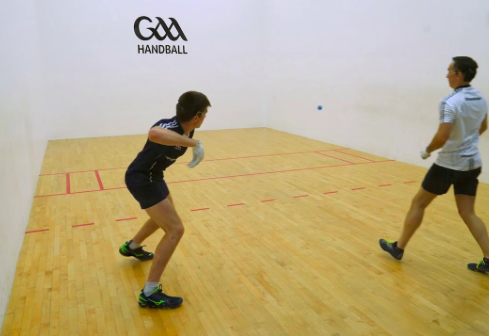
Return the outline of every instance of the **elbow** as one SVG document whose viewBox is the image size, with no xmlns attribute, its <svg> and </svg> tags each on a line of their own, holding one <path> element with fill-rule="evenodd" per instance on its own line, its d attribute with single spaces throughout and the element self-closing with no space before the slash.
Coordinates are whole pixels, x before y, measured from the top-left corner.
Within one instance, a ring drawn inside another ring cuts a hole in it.
<svg viewBox="0 0 489 336">
<path fill-rule="evenodd" d="M 159 137 L 159 135 L 157 130 L 153 128 L 149 131 L 148 136 L 149 141 L 153 142 L 157 142 L 157 141 Z"/>
</svg>

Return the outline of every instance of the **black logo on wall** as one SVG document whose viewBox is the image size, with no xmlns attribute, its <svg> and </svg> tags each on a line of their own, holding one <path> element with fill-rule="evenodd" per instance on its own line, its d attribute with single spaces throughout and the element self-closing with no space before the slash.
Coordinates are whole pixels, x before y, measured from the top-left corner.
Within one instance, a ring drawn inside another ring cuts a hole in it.
<svg viewBox="0 0 489 336">
<path fill-rule="evenodd" d="M 173 18 L 169 18 L 170 26 L 160 17 L 156 17 L 158 24 L 154 27 L 149 27 L 142 31 L 141 30 L 141 22 L 144 21 L 155 24 L 149 17 L 141 16 L 134 22 L 134 31 L 139 40 L 148 41 L 154 38 L 160 41 L 167 39 L 167 38 L 172 41 L 176 41 L 180 38 L 185 41 L 188 41 L 182 29 L 177 21 Z M 147 54 L 147 53 L 154 54 L 188 54 L 185 49 L 185 45 L 138 45 L 138 53 Z M 174 34 L 175 30 L 177 34 Z"/>
</svg>

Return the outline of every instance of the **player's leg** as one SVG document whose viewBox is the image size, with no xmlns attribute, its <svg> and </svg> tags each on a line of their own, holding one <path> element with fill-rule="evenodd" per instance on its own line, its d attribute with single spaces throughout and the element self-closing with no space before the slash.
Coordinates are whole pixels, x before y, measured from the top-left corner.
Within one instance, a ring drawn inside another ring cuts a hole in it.
<svg viewBox="0 0 489 336">
<path fill-rule="evenodd" d="M 478 185 L 478 180 L 477 178 L 480 173 L 480 169 L 467 172 L 460 172 L 461 176 L 463 173 L 466 177 L 461 179 L 454 184 L 455 197 L 458 210 L 460 216 L 469 229 L 482 251 L 484 258 L 478 263 L 472 263 L 468 265 L 469 269 L 486 272 L 489 272 L 489 239 L 486 226 L 482 220 L 475 214 L 475 204 Z"/>
<path fill-rule="evenodd" d="M 409 210 L 406 216 L 402 232 L 397 242 L 397 246 L 401 249 L 405 248 L 412 237 L 421 224 L 423 219 L 425 210 L 430 204 L 438 195 L 432 193 L 420 188 L 420 189 L 413 199 Z"/>
<path fill-rule="evenodd" d="M 478 264 L 474 263 L 469 264 L 468 267 L 473 270 L 478 270 L 486 272 L 489 272 L 489 240 L 486 227 L 483 221 L 475 214 L 474 207 L 476 196 L 471 196 L 459 194 L 455 196 L 459 213 L 461 217 L 467 226 L 480 247 L 484 256 L 484 258 Z"/>
<path fill-rule="evenodd" d="M 160 229 L 160 225 L 159 227 L 152 218 L 148 218 L 146 222 L 131 240 L 127 241 L 121 248 L 121 253 L 125 256 L 133 256 L 141 260 L 148 260 L 153 259 L 154 253 L 144 251 L 141 246 L 144 240 L 154 233 L 156 230 Z M 174 206 L 174 202 L 170 194 L 168 198 L 171 204 Z"/>
<path fill-rule="evenodd" d="M 436 165 L 433 165 L 426 175 L 421 187 L 418 192 L 412 200 L 410 208 L 405 218 L 403 229 L 398 241 L 388 241 L 385 239 L 380 239 L 379 243 L 382 249 L 388 252 L 396 259 L 401 260 L 403 256 L 404 250 L 410 240 L 421 224 L 424 216 L 425 210 L 438 195 L 446 194 L 450 186 L 450 182 L 447 171 L 443 168 Z"/>
<path fill-rule="evenodd" d="M 148 218 L 148 219 L 141 229 L 138 232 L 131 241 L 139 245 L 141 245 L 143 241 L 151 235 L 157 230 L 161 227 L 157 225 L 152 218 Z M 174 203 L 170 193 L 168 197 L 168 198 L 171 204 L 172 204 L 175 208 Z"/>
<path fill-rule="evenodd" d="M 391 242 L 384 239 L 379 240 L 380 245 L 383 249 L 391 254 L 395 259 L 401 260 L 403 256 L 404 250 L 409 241 L 421 224 L 422 222 L 425 210 L 437 195 L 420 188 L 418 192 L 412 200 L 410 208 L 405 218 L 403 229 L 398 241 Z"/>
<path fill-rule="evenodd" d="M 183 301 L 180 297 L 171 297 L 163 293 L 159 282 L 162 274 L 171 257 L 184 233 L 184 227 L 182 222 L 170 200 L 168 198 L 146 210 L 151 219 L 161 228 L 166 232 L 155 250 L 155 254 L 145 288 L 141 292 L 139 299 L 139 303 L 141 307 L 164 308 L 175 308 L 181 305 Z"/>
</svg>

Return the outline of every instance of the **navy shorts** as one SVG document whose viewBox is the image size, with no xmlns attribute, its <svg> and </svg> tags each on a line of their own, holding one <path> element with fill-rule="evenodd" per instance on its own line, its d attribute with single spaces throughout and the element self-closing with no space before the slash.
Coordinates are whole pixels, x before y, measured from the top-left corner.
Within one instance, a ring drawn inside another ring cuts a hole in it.
<svg viewBox="0 0 489 336">
<path fill-rule="evenodd" d="M 423 189 L 431 193 L 438 195 L 442 195 L 448 192 L 449 188 L 453 183 L 454 189 L 454 193 L 455 195 L 459 194 L 471 196 L 476 196 L 479 181 L 478 178 L 481 172 L 481 168 L 468 171 L 459 171 L 443 167 L 433 164 L 426 175 L 422 185 Z"/>
<path fill-rule="evenodd" d="M 148 177 L 142 178 L 128 174 L 126 173 L 125 181 L 128 189 L 135 199 L 139 202 L 141 209 L 147 209 L 153 206 L 166 199 L 169 195 L 169 191 L 168 187 L 166 183 L 163 179 L 150 182 Z"/>
</svg>

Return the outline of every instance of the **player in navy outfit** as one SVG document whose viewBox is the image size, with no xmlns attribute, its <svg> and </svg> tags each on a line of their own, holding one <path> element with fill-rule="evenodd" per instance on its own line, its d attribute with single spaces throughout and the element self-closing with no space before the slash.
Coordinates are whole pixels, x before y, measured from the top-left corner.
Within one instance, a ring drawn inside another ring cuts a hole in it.
<svg viewBox="0 0 489 336">
<path fill-rule="evenodd" d="M 193 160 L 187 165 L 192 168 L 199 164 L 204 157 L 204 152 L 202 142 L 193 138 L 195 129 L 200 128 L 205 119 L 208 109 L 211 105 L 207 97 L 200 92 L 190 91 L 181 95 L 176 106 L 176 116 L 169 119 L 163 119 L 154 124 L 148 134 L 148 138 L 144 147 L 127 169 L 125 180 L 127 188 L 150 217 L 136 235 L 120 247 L 119 251 L 123 256 L 136 258 L 140 260 L 153 260 L 147 281 L 139 296 L 139 305 L 143 307 L 169 309 L 179 307 L 183 302 L 183 298 L 167 296 L 159 283 L 162 274 L 177 245 L 184 234 L 184 226 L 176 211 L 167 185 L 164 179 L 164 171 L 186 152 L 188 147 L 192 147 L 193 153 Z M 164 230 L 165 234 L 158 245 L 154 254 L 143 250 L 142 244 L 144 240 L 160 228 Z"/>
</svg>

